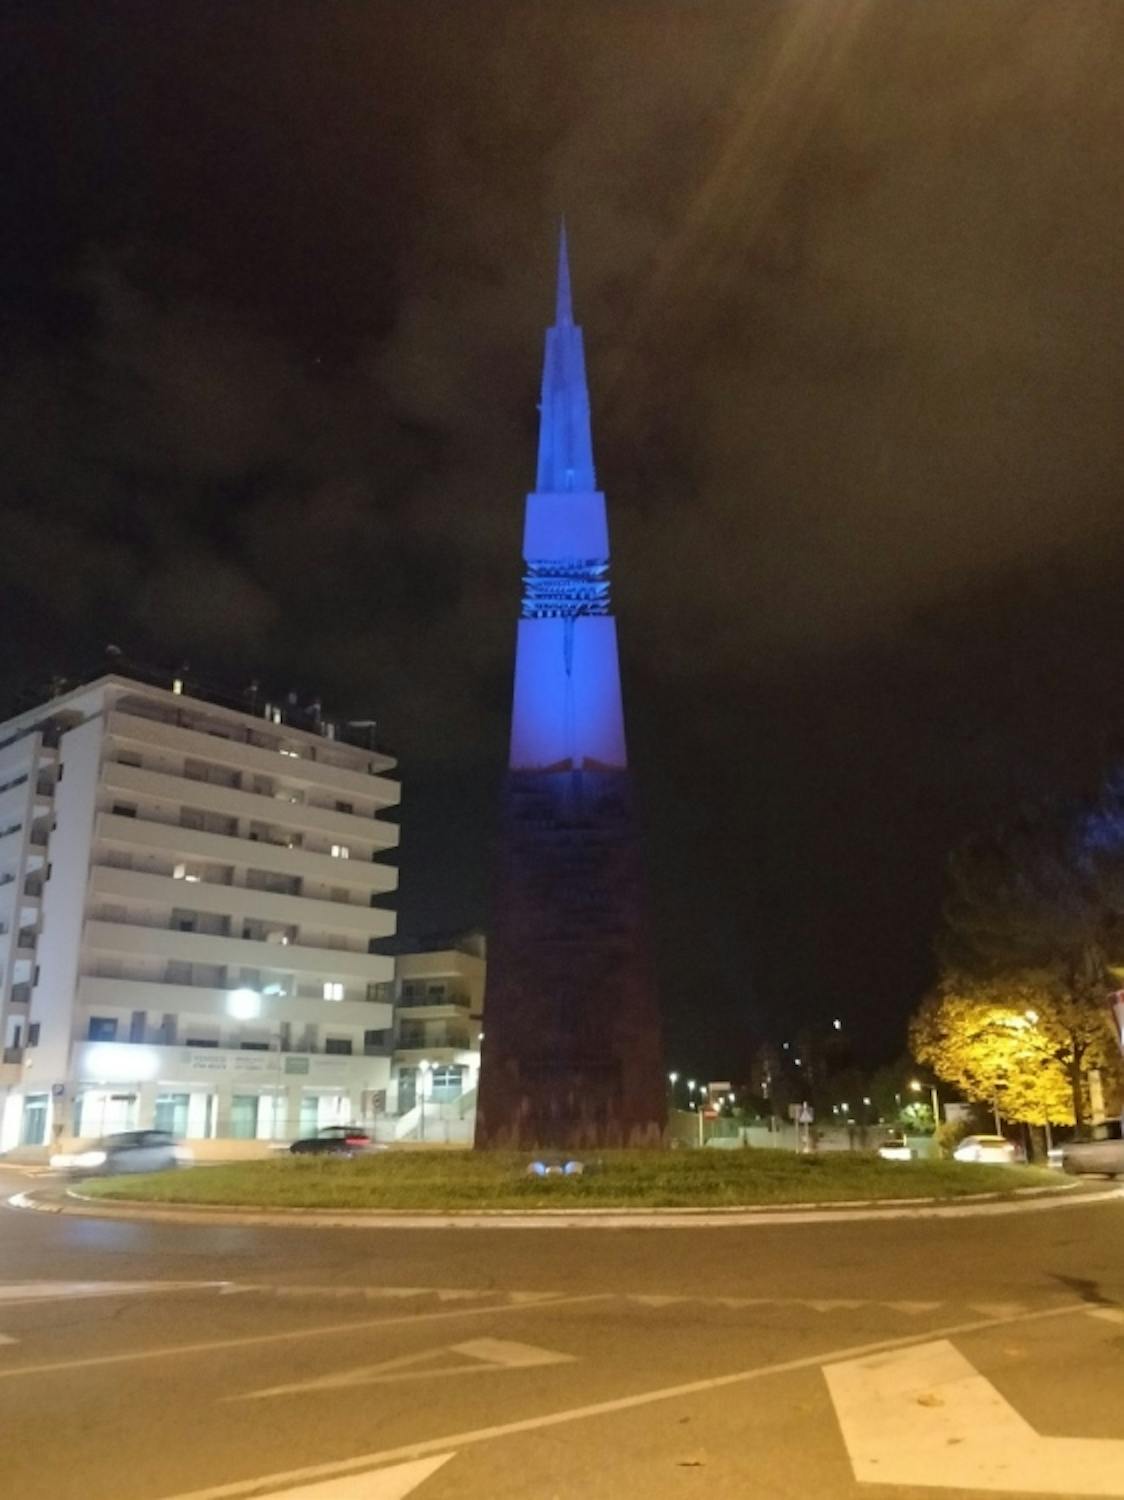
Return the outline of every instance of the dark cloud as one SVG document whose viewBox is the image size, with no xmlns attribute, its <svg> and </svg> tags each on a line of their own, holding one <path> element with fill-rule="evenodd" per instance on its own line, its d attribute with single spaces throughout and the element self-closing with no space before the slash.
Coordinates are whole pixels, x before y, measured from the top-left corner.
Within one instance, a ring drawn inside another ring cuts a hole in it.
<svg viewBox="0 0 1124 1500">
<path fill-rule="evenodd" d="M 112 4 L 11 8 L 1 40 L 7 228 L 0 249 L 0 421 L 8 689 L 95 653 L 103 640 L 236 679 L 256 673 L 380 719 L 407 775 L 404 912 L 411 926 L 479 919 L 505 730 L 523 492 L 533 479 L 535 396 L 558 213 L 568 212 L 593 388 L 599 472 L 610 494 L 634 757 L 645 782 L 674 1046 L 698 1065 L 763 1019 L 847 1011 L 877 1036 L 923 985 L 943 847 L 969 823 L 1051 779 L 1091 775 L 1124 659 L 1110 604 L 1121 584 L 1121 253 L 1124 248 L 1124 17 L 1114 0 L 979 5 L 977 0 L 812 0 L 802 5 L 656 3 L 443 6 L 201 2 L 189 7 Z"/>
</svg>

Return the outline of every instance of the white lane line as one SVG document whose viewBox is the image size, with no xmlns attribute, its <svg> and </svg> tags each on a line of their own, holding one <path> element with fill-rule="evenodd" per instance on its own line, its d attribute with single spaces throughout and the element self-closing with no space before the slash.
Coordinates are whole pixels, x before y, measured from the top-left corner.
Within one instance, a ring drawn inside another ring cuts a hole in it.
<svg viewBox="0 0 1124 1500">
<path fill-rule="evenodd" d="M 349 1321 L 307 1329 L 299 1329 L 104 1355 L 0 1368 L 0 1380 L 75 1370 L 216 1352 L 236 1348 L 275 1344 L 399 1325 L 419 1325 L 439 1321 L 501 1314 L 522 1310 L 520 1306 L 499 1304 L 494 1306 L 457 1308 L 428 1313 L 408 1314 L 391 1317 Z M 544 1302 L 543 1306 L 567 1306 L 607 1300 L 613 1295 L 608 1293 L 593 1293 L 569 1297 L 560 1297 Z"/>
<path fill-rule="evenodd" d="M 968 1492 L 1001 1491 L 1060 1496 L 1124 1496 L 1124 1440 L 1042 1437 L 948 1340 L 942 1339 L 914 1347 L 829 1365 L 824 1373 L 856 1481 L 862 1483 L 945 1488 Z"/>
<path fill-rule="evenodd" d="M 937 1310 L 942 1304 L 938 1301 L 891 1301 L 884 1305 L 896 1311 L 914 1315 Z"/>
<path fill-rule="evenodd" d="M 968 1304 L 969 1311 L 974 1311 L 985 1317 L 1002 1319 L 1016 1316 L 1025 1311 L 1025 1305 L 1017 1302 L 987 1302 L 981 1303 L 974 1301 Z"/>
<path fill-rule="evenodd" d="M 528 1418 L 447 1435 L 353 1458 L 274 1473 L 254 1481 L 240 1481 L 179 1494 L 173 1500 L 236 1500 L 257 1495 L 266 1487 L 358 1473 L 379 1465 L 454 1450 L 492 1440 L 547 1429 L 585 1419 L 629 1411 L 672 1399 L 681 1399 L 749 1383 L 772 1376 L 817 1368 L 838 1361 L 916 1345 L 922 1338 L 951 1337 L 1085 1312 L 1086 1304 L 1071 1304 L 1004 1320 L 983 1319 L 914 1334 L 817 1353 L 773 1364 L 685 1383 Z"/>
<path fill-rule="evenodd" d="M 484 1338 L 403 1355 L 374 1364 L 311 1379 L 257 1390 L 224 1399 L 228 1401 L 243 1401 L 320 1391 L 331 1391 L 358 1386 L 476 1375 L 481 1372 L 529 1368 L 574 1362 L 575 1356 L 513 1341 Z M 456 1364 L 415 1368 L 450 1354 L 461 1356 Z"/>
<path fill-rule="evenodd" d="M 225 1283 L 216 1281 L 202 1282 L 52 1282 L 0 1283 L 0 1304 L 81 1299 L 105 1296 L 122 1296 L 147 1293 L 157 1293 L 187 1290 L 211 1290 L 223 1287 Z"/>
<path fill-rule="evenodd" d="M 14 1345 L 18 1341 L 13 1337 L 0 1333 L 0 1346 Z"/>
<path fill-rule="evenodd" d="M 385 1469 L 273 1493 L 262 1500 L 403 1500 L 453 1457 L 452 1452 L 435 1457 L 419 1460 Z"/>
<path fill-rule="evenodd" d="M 1124 1323 L 1124 1309 L 1109 1306 L 1088 1308 L 1089 1315 L 1105 1321 L 1116 1323 Z"/>
</svg>

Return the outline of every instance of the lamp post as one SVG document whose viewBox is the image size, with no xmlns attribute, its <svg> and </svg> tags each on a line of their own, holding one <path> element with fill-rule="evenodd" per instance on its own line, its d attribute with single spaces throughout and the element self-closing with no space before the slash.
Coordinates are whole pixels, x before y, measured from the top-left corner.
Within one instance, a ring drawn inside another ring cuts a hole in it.
<svg viewBox="0 0 1124 1500">
<path fill-rule="evenodd" d="M 422 1059 L 419 1063 L 419 1107 L 420 1111 L 419 1122 L 419 1137 L 420 1141 L 425 1141 L 425 1103 L 430 1071 L 432 1065 L 428 1059 Z"/>
<path fill-rule="evenodd" d="M 939 1098 L 935 1085 L 930 1085 L 931 1106 L 934 1122 L 934 1133 L 940 1123 Z M 912 1079 L 909 1085 L 911 1091 L 918 1094 L 922 1091 L 923 1085 L 918 1079 Z"/>
</svg>

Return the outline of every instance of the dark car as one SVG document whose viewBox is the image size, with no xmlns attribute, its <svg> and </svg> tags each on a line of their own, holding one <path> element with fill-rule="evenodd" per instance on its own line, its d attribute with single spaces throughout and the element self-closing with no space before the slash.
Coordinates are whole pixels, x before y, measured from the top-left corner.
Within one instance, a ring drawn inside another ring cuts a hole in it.
<svg viewBox="0 0 1124 1500">
<path fill-rule="evenodd" d="M 173 1136 L 166 1132 L 154 1130 L 137 1130 L 108 1136 L 91 1149 L 72 1154 L 51 1157 L 51 1165 L 77 1175 L 105 1175 L 156 1172 L 189 1164 L 192 1159 L 191 1152 L 177 1144 Z"/>
<path fill-rule="evenodd" d="M 349 1126 L 331 1126 L 322 1129 L 314 1136 L 296 1140 L 290 1147 L 291 1154 L 315 1154 L 350 1156 L 373 1149 L 374 1144 L 368 1132 Z"/>
<path fill-rule="evenodd" d="M 1111 1120 L 1092 1128 L 1087 1137 L 1066 1143 L 1061 1148 L 1062 1169 L 1071 1174 L 1102 1174 L 1111 1176 L 1124 1175 L 1124 1131 L 1121 1120 Z"/>
</svg>

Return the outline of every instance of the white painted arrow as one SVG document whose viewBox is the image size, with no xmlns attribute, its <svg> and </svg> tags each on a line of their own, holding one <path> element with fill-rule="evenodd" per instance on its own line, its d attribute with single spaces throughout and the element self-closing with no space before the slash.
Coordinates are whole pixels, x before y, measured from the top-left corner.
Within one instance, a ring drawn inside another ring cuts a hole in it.
<svg viewBox="0 0 1124 1500">
<path fill-rule="evenodd" d="M 1039 1435 L 948 1340 L 938 1341 L 823 1367 L 856 1480 L 868 1483 L 958 1489 L 974 1493 L 1003 1490 L 1042 1495 L 1124 1497 L 1124 1440 L 1047 1437 Z"/>
<path fill-rule="evenodd" d="M 465 1375 L 467 1371 L 520 1369 L 572 1362 L 576 1357 L 525 1344 L 485 1337 L 439 1348 L 404 1355 L 372 1365 L 298 1382 L 253 1391 L 227 1400 L 249 1400 L 315 1391 L 337 1390 L 354 1386 L 424 1380 Z M 415 1368 L 448 1353 L 462 1356 L 461 1362 L 437 1367 Z M 466 1358 L 475 1363 L 467 1365 L 462 1361 Z"/>
<path fill-rule="evenodd" d="M 453 1457 L 452 1452 L 442 1455 L 415 1460 L 383 1469 L 373 1470 L 308 1485 L 271 1492 L 259 1500 L 403 1500 Z"/>
</svg>

